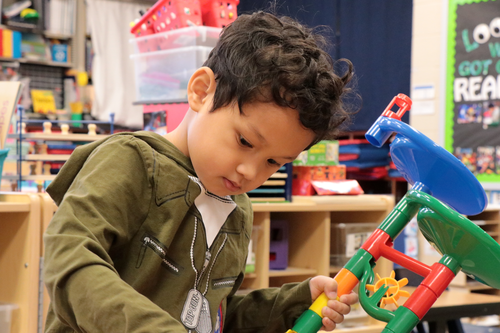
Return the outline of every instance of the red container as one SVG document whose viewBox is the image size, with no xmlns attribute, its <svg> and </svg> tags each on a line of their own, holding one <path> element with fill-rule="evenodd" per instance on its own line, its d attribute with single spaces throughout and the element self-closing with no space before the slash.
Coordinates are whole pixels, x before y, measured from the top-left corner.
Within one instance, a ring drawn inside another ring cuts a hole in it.
<svg viewBox="0 0 500 333">
<path fill-rule="evenodd" d="M 202 17 L 201 8 L 199 0 L 160 0 L 147 11 L 141 18 L 131 29 L 131 33 L 138 37 L 190 26 L 202 26 Z M 149 47 L 155 47 L 150 45 Z"/>
<path fill-rule="evenodd" d="M 208 0 L 201 0 L 201 4 L 203 24 L 207 26 L 216 27 L 220 27 L 222 28 L 234 21 L 237 17 L 237 5 L 239 4 L 239 0 L 220 1 Z"/>
</svg>

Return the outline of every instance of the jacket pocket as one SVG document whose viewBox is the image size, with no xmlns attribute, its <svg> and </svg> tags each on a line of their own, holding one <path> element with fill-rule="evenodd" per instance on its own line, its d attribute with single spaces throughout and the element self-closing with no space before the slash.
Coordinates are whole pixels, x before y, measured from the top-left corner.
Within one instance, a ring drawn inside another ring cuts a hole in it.
<svg viewBox="0 0 500 333">
<path fill-rule="evenodd" d="M 158 240 L 154 237 L 148 234 L 144 234 L 141 238 L 142 245 L 138 257 L 136 264 L 136 268 L 140 268 L 145 256 L 148 249 L 153 250 L 154 253 L 159 256 L 162 261 L 161 265 L 172 273 L 177 275 L 181 273 L 184 268 L 178 264 L 172 259 L 167 255 L 168 249 Z"/>
<path fill-rule="evenodd" d="M 212 280 L 212 289 L 228 288 L 232 288 L 235 285 L 237 278 L 236 276 L 232 276 L 234 277 L 229 277 L 217 279 Z"/>
</svg>

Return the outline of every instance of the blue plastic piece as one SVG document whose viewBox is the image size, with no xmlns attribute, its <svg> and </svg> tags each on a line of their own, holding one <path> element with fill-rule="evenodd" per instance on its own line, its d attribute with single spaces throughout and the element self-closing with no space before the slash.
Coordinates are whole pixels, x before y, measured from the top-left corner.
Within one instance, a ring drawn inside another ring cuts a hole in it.
<svg viewBox="0 0 500 333">
<path fill-rule="evenodd" d="M 342 161 L 338 163 L 344 165 L 347 167 L 352 167 L 361 169 L 368 168 L 381 167 L 389 165 L 390 160 L 389 156 L 386 156 L 386 157 L 382 159 L 362 160 L 357 160 L 359 159 L 353 160 Z"/>
<path fill-rule="evenodd" d="M 485 191 L 472 173 L 456 157 L 415 129 L 399 120 L 380 116 L 365 135 L 366 139 L 375 146 L 380 147 L 388 140 L 393 133 L 397 134 L 390 146 L 391 157 L 398 170 L 410 184 L 444 202 L 460 213 L 467 215 L 477 215 L 486 208 L 487 200 Z"/>
<path fill-rule="evenodd" d="M 0 149 L 0 180 L 2 175 L 4 162 L 10 150 L 9 148 L 3 148 L 5 149 Z"/>
<path fill-rule="evenodd" d="M 364 144 L 348 144 L 339 146 L 339 154 L 357 154 L 359 155 L 370 154 L 375 158 L 388 155 L 389 151 L 389 146 L 379 147 L 375 147 L 369 143 Z"/>
</svg>

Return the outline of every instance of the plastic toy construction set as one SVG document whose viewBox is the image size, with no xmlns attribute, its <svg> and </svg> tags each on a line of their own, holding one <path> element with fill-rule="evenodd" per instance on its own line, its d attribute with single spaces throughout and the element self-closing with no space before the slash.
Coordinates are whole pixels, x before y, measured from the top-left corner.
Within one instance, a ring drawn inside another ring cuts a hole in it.
<svg viewBox="0 0 500 333">
<path fill-rule="evenodd" d="M 480 282 L 500 290 L 500 245 L 479 227 L 462 215 L 477 215 L 486 208 L 487 198 L 483 188 L 467 167 L 451 154 L 418 131 L 401 121 L 403 114 L 411 108 L 412 101 L 406 95 L 398 94 L 366 134 L 366 138 L 373 146 L 380 147 L 395 133 L 390 149 L 392 159 L 397 168 L 412 187 L 397 205 L 335 277 L 338 284 L 338 296 L 350 293 L 359 282 L 359 296 L 361 305 L 371 317 L 387 323 L 382 333 L 410 333 L 447 287 L 460 270 Z M 430 267 L 394 249 L 393 242 L 415 215 L 423 235 L 443 257 Z M 394 274 L 387 278 L 374 278 L 373 268 L 381 256 L 423 277 L 423 281 L 411 295 L 401 288 L 408 282 L 404 279 L 400 281 L 394 280 Z M 326 305 L 328 299 L 323 293 L 287 333 L 315 333 L 322 327 L 321 309 Z M 388 304 L 395 304 L 396 310 L 390 311 L 384 307 Z M 403 304 L 397 304 L 400 297 L 408 297 Z M 395 105 L 400 108 L 395 113 L 391 110 Z"/>
</svg>

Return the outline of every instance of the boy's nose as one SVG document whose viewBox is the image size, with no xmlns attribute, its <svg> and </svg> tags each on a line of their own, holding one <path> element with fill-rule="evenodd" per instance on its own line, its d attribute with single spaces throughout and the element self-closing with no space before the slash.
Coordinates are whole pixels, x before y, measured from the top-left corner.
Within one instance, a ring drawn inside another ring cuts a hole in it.
<svg viewBox="0 0 500 333">
<path fill-rule="evenodd" d="M 240 174 L 247 180 L 253 180 L 255 177 L 257 173 L 257 168 L 254 163 L 251 162 L 253 161 L 248 161 L 244 163 L 241 163 L 237 166 L 236 171 Z"/>
</svg>

